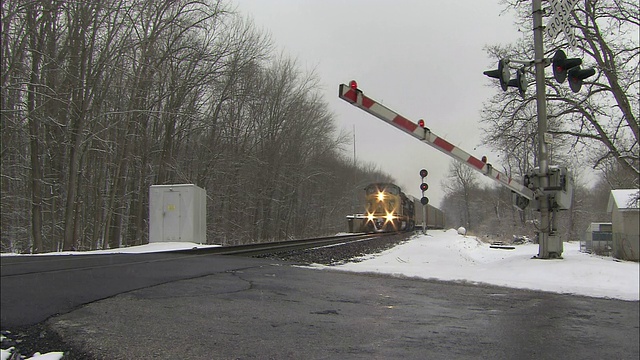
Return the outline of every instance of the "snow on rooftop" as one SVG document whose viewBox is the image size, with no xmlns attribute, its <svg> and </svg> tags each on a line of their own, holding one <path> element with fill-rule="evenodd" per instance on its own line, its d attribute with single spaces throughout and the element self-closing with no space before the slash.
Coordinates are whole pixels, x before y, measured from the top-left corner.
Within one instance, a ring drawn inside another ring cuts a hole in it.
<svg viewBox="0 0 640 360">
<path fill-rule="evenodd" d="M 636 189 L 619 189 L 615 190 L 611 190 L 610 200 L 608 206 L 608 212 L 612 212 L 614 201 L 617 209 L 640 209 L 640 201 L 638 201 L 639 195 L 640 190 Z"/>
</svg>

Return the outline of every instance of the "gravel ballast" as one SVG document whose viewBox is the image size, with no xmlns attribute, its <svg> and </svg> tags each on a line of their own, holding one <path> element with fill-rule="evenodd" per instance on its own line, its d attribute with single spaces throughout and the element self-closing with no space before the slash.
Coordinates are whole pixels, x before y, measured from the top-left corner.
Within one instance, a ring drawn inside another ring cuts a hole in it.
<svg viewBox="0 0 640 360">
<path fill-rule="evenodd" d="M 296 250 L 255 256 L 261 258 L 266 258 L 302 264 L 338 265 L 348 262 L 357 262 L 359 257 L 367 255 L 376 254 L 392 248 L 400 244 L 409 240 L 413 233 L 398 233 L 349 243 L 302 250 Z"/>
</svg>

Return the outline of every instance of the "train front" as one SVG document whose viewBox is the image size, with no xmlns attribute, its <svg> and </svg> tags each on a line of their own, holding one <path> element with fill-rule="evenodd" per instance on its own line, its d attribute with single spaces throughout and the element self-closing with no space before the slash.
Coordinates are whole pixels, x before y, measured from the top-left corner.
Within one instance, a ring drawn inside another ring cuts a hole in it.
<svg viewBox="0 0 640 360">
<path fill-rule="evenodd" d="M 365 209 L 366 217 L 365 232 L 383 232 L 405 230 L 407 225 L 402 215 L 402 193 L 399 187 L 393 184 L 381 183 L 369 184 L 365 189 Z"/>
</svg>

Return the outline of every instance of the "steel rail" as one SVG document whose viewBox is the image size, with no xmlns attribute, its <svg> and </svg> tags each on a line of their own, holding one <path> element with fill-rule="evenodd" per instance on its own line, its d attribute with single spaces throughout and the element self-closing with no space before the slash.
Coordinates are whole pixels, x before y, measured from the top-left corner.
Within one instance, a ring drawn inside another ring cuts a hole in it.
<svg viewBox="0 0 640 360">
<path fill-rule="evenodd" d="M 215 247 L 186 249 L 167 251 L 171 253 L 188 254 L 235 255 L 250 256 L 304 249 L 308 249 L 357 241 L 375 237 L 384 236 L 384 233 L 368 234 L 358 233 L 358 234 L 323 237 L 295 240 L 238 245 Z"/>
<path fill-rule="evenodd" d="M 364 240 L 381 236 L 386 234 L 367 234 L 360 233 L 355 234 L 284 241 L 227 246 L 158 251 L 147 253 L 116 253 L 69 255 L 42 255 L 35 257 L 2 257 L 0 277 L 4 278 L 34 274 L 66 271 L 85 270 L 118 266 L 126 266 L 145 263 L 168 261 L 174 261 L 176 257 L 158 258 L 148 258 L 156 254 L 175 254 L 182 257 L 220 255 L 250 256 L 321 247 Z M 80 263 L 92 258 L 92 263 L 88 265 Z M 116 256 L 118 260 L 114 262 L 110 256 Z"/>
</svg>

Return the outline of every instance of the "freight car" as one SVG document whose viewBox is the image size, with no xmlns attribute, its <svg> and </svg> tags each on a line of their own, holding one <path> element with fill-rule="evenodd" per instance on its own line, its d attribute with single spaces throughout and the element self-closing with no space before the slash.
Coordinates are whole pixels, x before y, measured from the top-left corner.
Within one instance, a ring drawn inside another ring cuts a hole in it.
<svg viewBox="0 0 640 360">
<path fill-rule="evenodd" d="M 365 213 L 347 216 L 349 224 L 349 232 L 377 232 L 400 231 L 411 231 L 418 227 L 422 228 L 423 222 L 423 206 L 419 200 L 402 192 L 400 187 L 391 183 L 374 183 L 365 187 Z M 427 205 L 427 228 L 443 228 L 444 224 L 444 217 L 442 211 L 430 205 Z"/>
<path fill-rule="evenodd" d="M 423 223 L 426 221 L 426 228 L 431 229 L 443 229 L 445 224 L 444 223 L 444 215 L 443 211 L 429 204 L 427 204 L 424 208 L 420 201 L 420 200 L 412 197 L 411 195 L 407 196 L 414 202 L 415 206 L 415 211 L 414 215 L 415 227 L 422 229 L 423 227 Z M 424 210 L 426 207 L 426 220 L 424 215 Z"/>
</svg>

